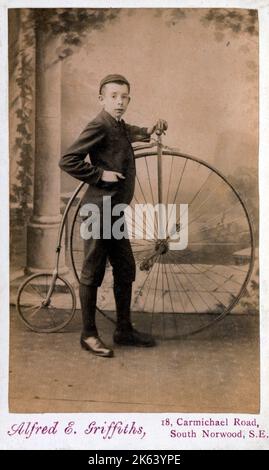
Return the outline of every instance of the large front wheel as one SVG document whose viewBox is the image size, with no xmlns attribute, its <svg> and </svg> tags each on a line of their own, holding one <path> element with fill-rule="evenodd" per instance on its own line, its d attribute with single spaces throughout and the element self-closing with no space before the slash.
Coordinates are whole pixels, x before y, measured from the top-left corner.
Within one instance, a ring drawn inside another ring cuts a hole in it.
<svg viewBox="0 0 269 470">
<path fill-rule="evenodd" d="M 194 157 L 176 152 L 164 151 L 161 158 L 162 171 L 161 188 L 160 183 L 157 152 L 141 152 L 136 155 L 136 167 L 137 171 L 135 193 L 131 206 L 135 225 L 130 238 L 137 268 L 137 275 L 133 290 L 132 311 L 138 315 L 142 315 L 153 334 L 166 338 L 177 338 L 201 331 L 221 319 L 236 306 L 244 293 L 252 272 L 254 260 L 254 241 L 252 225 L 247 209 L 242 198 L 225 176 L 212 166 Z M 170 227 L 172 214 L 171 207 L 176 206 L 175 228 L 181 235 L 187 220 L 188 236 L 187 244 L 183 249 L 171 250 L 172 232 L 165 239 L 160 239 L 158 228 L 160 220 L 158 210 L 150 211 L 146 216 L 136 211 L 137 204 L 150 204 L 154 207 L 161 202 L 167 208 L 166 213 L 165 228 Z M 72 261 L 75 274 L 78 279 L 81 266 L 82 252 L 82 240 L 79 240 L 79 205 L 73 219 L 71 234 Z M 105 276 L 112 285 L 111 267 Z M 183 203 L 185 209 L 180 214 L 180 207 Z M 151 236 L 147 237 L 149 228 Z M 162 201 L 158 200 L 161 193 Z M 127 221 L 130 215 L 126 214 Z"/>
</svg>

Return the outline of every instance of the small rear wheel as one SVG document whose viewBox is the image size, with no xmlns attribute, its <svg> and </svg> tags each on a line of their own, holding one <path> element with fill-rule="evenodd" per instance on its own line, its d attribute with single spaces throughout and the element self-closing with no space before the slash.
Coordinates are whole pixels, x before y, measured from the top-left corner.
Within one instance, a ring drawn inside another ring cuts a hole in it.
<svg viewBox="0 0 269 470">
<path fill-rule="evenodd" d="M 76 299 L 74 290 L 68 281 L 58 276 L 56 278 L 50 273 L 44 273 L 42 274 L 35 274 L 26 279 L 19 289 L 17 299 L 17 310 L 20 317 L 23 322 L 27 327 L 36 332 L 45 333 L 55 332 L 60 330 L 66 326 L 72 319 L 74 315 L 76 307 Z M 52 287 L 50 296 L 48 296 L 51 287 Z"/>
</svg>

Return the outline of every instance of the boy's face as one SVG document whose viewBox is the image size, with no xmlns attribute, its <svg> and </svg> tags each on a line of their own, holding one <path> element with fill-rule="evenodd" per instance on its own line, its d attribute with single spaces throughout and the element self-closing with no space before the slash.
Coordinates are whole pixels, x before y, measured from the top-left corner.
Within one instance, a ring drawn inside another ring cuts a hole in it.
<svg viewBox="0 0 269 470">
<path fill-rule="evenodd" d="M 108 83 L 103 87 L 101 96 L 99 94 L 99 99 L 105 110 L 109 113 L 116 119 L 120 119 L 126 110 L 128 106 L 130 99 L 128 88 L 127 84 L 118 84 L 111 82 L 113 83 Z"/>
</svg>

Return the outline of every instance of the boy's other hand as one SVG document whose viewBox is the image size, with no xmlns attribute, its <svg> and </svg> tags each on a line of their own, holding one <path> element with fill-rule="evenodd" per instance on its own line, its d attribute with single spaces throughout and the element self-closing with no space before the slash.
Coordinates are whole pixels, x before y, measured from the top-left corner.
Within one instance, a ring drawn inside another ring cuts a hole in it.
<svg viewBox="0 0 269 470">
<path fill-rule="evenodd" d="M 161 131 L 159 132 L 164 133 L 168 128 L 168 124 L 166 120 L 162 119 L 158 119 L 156 123 L 156 124 L 151 127 L 148 128 L 148 132 L 150 135 L 154 133 L 156 131 Z"/>
<path fill-rule="evenodd" d="M 121 174 L 123 173 L 112 171 L 104 170 L 102 175 L 101 180 L 107 182 L 116 182 L 120 179 L 125 179 L 125 177 Z"/>
</svg>

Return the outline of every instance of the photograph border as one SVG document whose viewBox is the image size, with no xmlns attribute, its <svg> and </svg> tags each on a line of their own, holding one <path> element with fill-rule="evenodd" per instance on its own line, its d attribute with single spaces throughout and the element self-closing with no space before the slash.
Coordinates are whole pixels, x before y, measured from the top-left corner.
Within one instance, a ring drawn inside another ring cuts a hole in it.
<svg viewBox="0 0 269 470">
<path fill-rule="evenodd" d="M 50 8 L 63 7 L 77 7 L 99 8 L 103 7 L 144 8 L 252 8 L 258 10 L 259 18 L 259 168 L 260 248 L 260 369 L 260 413 L 256 415 L 236 413 L 235 417 L 240 417 L 245 420 L 252 420 L 256 417 L 259 427 L 269 435 L 269 319 L 269 216 L 269 191 L 268 187 L 269 175 L 269 76 L 268 64 L 269 58 L 269 1 L 169 1 L 165 2 L 157 1 L 102 1 L 98 2 L 82 1 L 69 1 L 61 2 L 37 0 L 25 1 L 11 0 L 0 5 L 0 48 L 2 73 L 0 75 L 0 109 L 1 115 L 0 138 L 3 153 L 0 169 L 0 183 L 1 198 L 0 215 L 1 219 L 0 244 L 1 248 L 0 259 L 0 291 L 1 295 L 0 338 L 1 349 L 0 358 L 0 377 L 1 381 L 0 396 L 0 449 L 113 449 L 118 448 L 125 449 L 174 449 L 222 449 L 269 449 L 269 439 L 254 438 L 242 440 L 234 439 L 172 440 L 165 429 L 161 425 L 161 421 L 168 418 L 172 419 L 180 415 L 190 419 L 208 418 L 219 419 L 233 417 L 233 414 L 213 413 L 98 413 L 98 421 L 103 422 L 108 419 L 115 421 L 123 419 L 135 420 L 142 423 L 147 433 L 146 438 L 132 437 L 122 439 L 118 436 L 110 440 L 105 440 L 98 436 L 81 438 L 81 433 L 66 432 L 70 422 L 75 422 L 80 430 L 85 429 L 90 421 L 96 419 L 97 413 L 66 413 L 22 414 L 9 413 L 8 408 L 9 329 L 9 161 L 8 138 L 9 134 L 8 95 L 8 80 L 7 13 L 10 8 L 46 7 Z M 28 422 L 38 421 L 43 426 L 59 421 L 59 431 L 54 435 L 33 436 L 29 439 L 17 436 L 13 439 L 8 435 L 8 431 L 17 420 Z"/>
</svg>

